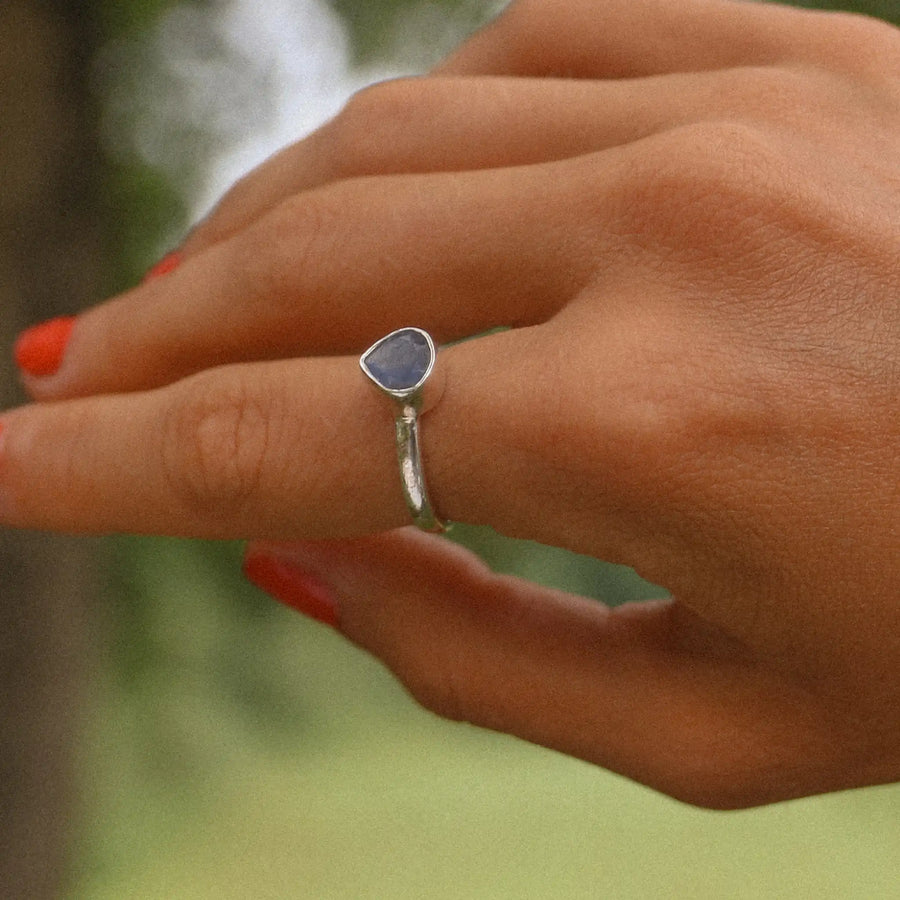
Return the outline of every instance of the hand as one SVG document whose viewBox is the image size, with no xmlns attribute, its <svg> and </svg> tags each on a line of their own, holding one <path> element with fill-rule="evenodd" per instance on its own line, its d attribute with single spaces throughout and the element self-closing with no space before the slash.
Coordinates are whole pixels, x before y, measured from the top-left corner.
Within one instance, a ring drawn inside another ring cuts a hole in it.
<svg viewBox="0 0 900 900">
<path fill-rule="evenodd" d="M 898 264 L 900 34 L 872 20 L 715 0 L 519 1 L 429 77 L 385 83 L 360 93 L 334 121 L 244 178 L 187 241 L 178 271 L 87 312 L 76 321 L 59 371 L 27 381 L 38 403 L 3 416 L 0 516 L 9 525 L 89 532 L 119 530 L 265 539 L 249 548 L 248 570 L 382 658 L 422 702 L 444 714 L 500 729 L 601 764 L 689 802 L 716 807 L 743 806 L 900 778 L 900 268 Z M 403 324 L 425 327 L 442 342 L 509 325 L 511 329 L 443 350 L 444 396 L 423 420 L 425 465 L 434 504 L 442 515 L 622 562 L 673 591 L 674 601 L 610 609 L 487 572 L 467 553 L 440 538 L 394 529 L 408 521 L 398 485 L 390 408 L 359 372 L 355 356 L 375 339 Z"/>
</svg>

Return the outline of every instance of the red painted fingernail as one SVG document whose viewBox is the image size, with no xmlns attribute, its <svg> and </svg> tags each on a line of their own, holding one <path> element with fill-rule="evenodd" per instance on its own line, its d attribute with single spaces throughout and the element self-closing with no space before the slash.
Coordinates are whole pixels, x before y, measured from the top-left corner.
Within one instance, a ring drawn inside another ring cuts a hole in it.
<svg viewBox="0 0 900 900">
<path fill-rule="evenodd" d="M 337 629 L 339 620 L 337 605 L 330 590 L 317 579 L 312 577 L 284 560 L 262 553 L 249 553 L 243 561 L 243 573 L 250 582 L 277 600 L 291 607 L 300 613 Z"/>
<path fill-rule="evenodd" d="M 60 367 L 75 321 L 75 317 L 59 317 L 30 328 L 21 334 L 15 343 L 14 356 L 17 364 L 21 370 L 33 376 L 48 376 L 54 374 Z"/>
<path fill-rule="evenodd" d="M 179 267 L 183 260 L 182 254 L 177 251 L 172 251 L 165 256 L 148 271 L 143 278 L 143 283 L 169 274 Z"/>
</svg>

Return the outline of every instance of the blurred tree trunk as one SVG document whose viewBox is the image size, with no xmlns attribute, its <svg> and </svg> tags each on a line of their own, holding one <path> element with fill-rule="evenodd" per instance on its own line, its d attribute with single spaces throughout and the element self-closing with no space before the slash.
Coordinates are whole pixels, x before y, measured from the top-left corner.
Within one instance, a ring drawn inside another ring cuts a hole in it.
<svg viewBox="0 0 900 900">
<path fill-rule="evenodd" d="M 0 361 L 0 400 L 5 408 L 22 400 L 8 352 L 15 334 L 26 325 L 57 314 L 74 312 L 92 297 L 102 268 L 95 116 L 87 89 L 87 69 L 94 47 L 90 3 L 67 0 L 0 0 Z M 92 581 L 92 544 L 68 539 L 0 530 L 0 897 L 52 898 L 62 894 L 73 809 L 74 746 L 82 697 L 86 598 Z"/>
</svg>

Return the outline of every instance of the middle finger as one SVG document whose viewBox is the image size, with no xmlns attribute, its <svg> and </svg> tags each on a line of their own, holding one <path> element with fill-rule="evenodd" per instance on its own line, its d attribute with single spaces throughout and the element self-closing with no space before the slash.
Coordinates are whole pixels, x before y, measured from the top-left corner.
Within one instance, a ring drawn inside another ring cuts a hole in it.
<svg viewBox="0 0 900 900">
<path fill-rule="evenodd" d="M 47 399 L 149 388 L 167 384 L 196 371 L 228 363 L 303 355 L 312 356 L 357 352 L 390 330 L 414 323 L 429 330 L 441 343 L 504 325 L 524 325 L 546 320 L 582 286 L 595 265 L 580 238 L 571 210 L 584 200 L 584 179 L 579 167 L 553 163 L 507 170 L 355 179 L 290 198 L 250 228 L 186 262 L 178 271 L 85 313 L 75 324 L 60 369 L 49 377 L 31 378 L 28 385 L 36 399 Z"/>
</svg>

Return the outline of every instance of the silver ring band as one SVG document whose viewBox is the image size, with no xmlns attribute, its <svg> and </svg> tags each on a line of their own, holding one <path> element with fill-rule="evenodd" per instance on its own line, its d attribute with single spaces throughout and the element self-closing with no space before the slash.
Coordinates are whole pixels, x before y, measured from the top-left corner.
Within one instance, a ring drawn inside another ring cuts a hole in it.
<svg viewBox="0 0 900 900">
<path fill-rule="evenodd" d="M 369 379 L 384 393 L 393 399 L 396 405 L 395 420 L 396 443 L 403 495 L 415 525 L 424 531 L 439 532 L 446 530 L 446 525 L 437 517 L 430 503 L 426 487 L 420 449 L 419 418 L 422 411 L 423 388 L 434 368 L 436 353 L 434 342 L 428 333 L 418 328 L 406 327 L 392 332 L 375 343 L 360 358 L 360 367 Z"/>
</svg>

